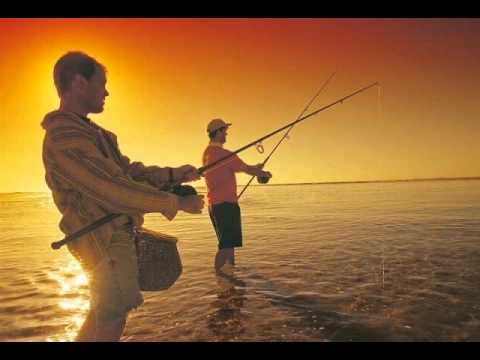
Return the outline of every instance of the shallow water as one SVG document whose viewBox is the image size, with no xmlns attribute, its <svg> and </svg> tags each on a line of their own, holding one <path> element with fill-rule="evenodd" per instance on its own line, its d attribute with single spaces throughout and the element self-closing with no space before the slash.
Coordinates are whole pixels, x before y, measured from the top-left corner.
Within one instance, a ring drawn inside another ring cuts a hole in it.
<svg viewBox="0 0 480 360">
<path fill-rule="evenodd" d="M 238 251 L 234 282 L 215 277 L 213 270 L 213 258 L 216 251 L 216 238 L 207 213 L 193 216 L 181 213 L 170 223 L 158 214 L 147 215 L 145 226 L 177 236 L 184 269 L 178 282 L 166 292 L 144 292 L 145 304 L 130 315 L 123 338 L 127 341 L 480 341 L 480 180 L 446 181 L 270 186 L 250 187 L 241 200 L 244 247 Z M 58 228 L 59 215 L 48 193 L 0 194 L 0 341 L 71 341 L 81 325 L 89 306 L 88 282 L 79 266 L 66 250 L 52 251 L 49 244 L 63 237 Z"/>
</svg>

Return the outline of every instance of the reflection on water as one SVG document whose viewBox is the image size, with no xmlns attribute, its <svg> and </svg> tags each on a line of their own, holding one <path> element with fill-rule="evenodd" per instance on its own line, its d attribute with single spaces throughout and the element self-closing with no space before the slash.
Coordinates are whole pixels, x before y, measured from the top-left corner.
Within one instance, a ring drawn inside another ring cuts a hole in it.
<svg viewBox="0 0 480 360">
<path fill-rule="evenodd" d="M 234 276 L 233 269 L 228 269 L 224 275 L 216 274 L 217 288 L 217 292 L 215 300 L 209 305 L 215 310 L 207 316 L 208 329 L 212 332 L 213 337 L 223 341 L 231 339 L 236 340 L 239 336 L 245 332 L 245 323 L 248 319 L 247 315 L 242 311 L 246 297 L 247 292 L 245 283 Z"/>
<path fill-rule="evenodd" d="M 47 337 L 46 341 L 73 341 L 82 325 L 87 313 L 89 309 L 88 290 L 88 280 L 77 261 L 71 259 L 66 266 L 62 266 L 56 271 L 49 271 L 48 278 L 54 280 L 57 285 L 59 298 L 58 307 L 69 312 L 69 317 L 64 320 L 67 324 L 65 327 L 65 333 L 52 335 Z"/>
<path fill-rule="evenodd" d="M 144 293 L 145 304 L 131 313 L 123 339 L 129 341 L 413 341 L 480 341 L 480 243 L 480 181 L 440 182 L 252 187 L 242 198 L 242 220 L 245 246 L 237 252 L 237 264 L 230 279 L 216 277 L 212 265 L 218 245 L 208 214 L 192 215 L 181 213 L 170 223 L 158 214 L 146 215 L 145 227 L 176 236 L 184 270 L 178 281 L 167 291 Z M 48 194 L 0 194 L 0 341 L 73 341 L 89 309 L 88 282 L 79 265 L 65 248 L 53 252 L 49 245 L 63 236 L 58 229 L 59 215 Z"/>
</svg>

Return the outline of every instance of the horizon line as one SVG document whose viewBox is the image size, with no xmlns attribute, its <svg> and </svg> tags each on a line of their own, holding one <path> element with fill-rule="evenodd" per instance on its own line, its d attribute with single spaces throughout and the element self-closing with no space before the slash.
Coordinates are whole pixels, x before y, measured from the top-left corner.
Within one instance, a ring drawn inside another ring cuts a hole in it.
<svg viewBox="0 0 480 360">
<path fill-rule="evenodd" d="M 446 177 L 424 178 L 398 179 L 369 180 L 363 180 L 341 181 L 337 181 L 315 182 L 293 183 L 266 184 L 252 184 L 251 186 L 276 186 L 283 185 L 281 186 L 294 185 L 315 185 L 338 184 L 344 184 L 367 183 L 374 183 L 397 182 L 410 182 L 433 181 L 442 181 L 475 180 L 480 180 L 480 176 L 474 176 L 472 177 Z M 241 186 L 240 184 L 237 186 Z"/>
<path fill-rule="evenodd" d="M 381 180 L 366 180 L 344 181 L 337 181 L 315 182 L 291 183 L 267 184 L 251 184 L 251 186 L 281 186 L 304 185 L 325 185 L 346 184 L 369 183 L 406 182 L 436 181 L 447 181 L 470 180 L 480 180 L 480 176 L 476 176 L 472 177 L 446 177 L 424 178 L 401 179 Z M 40 193 L 51 192 L 47 190 L 48 191 L 20 191 L 0 192 L 0 194 L 25 193 Z M 237 186 L 244 186 L 247 184 L 237 184 Z M 207 187 L 203 185 L 197 187 L 201 188 Z"/>
</svg>

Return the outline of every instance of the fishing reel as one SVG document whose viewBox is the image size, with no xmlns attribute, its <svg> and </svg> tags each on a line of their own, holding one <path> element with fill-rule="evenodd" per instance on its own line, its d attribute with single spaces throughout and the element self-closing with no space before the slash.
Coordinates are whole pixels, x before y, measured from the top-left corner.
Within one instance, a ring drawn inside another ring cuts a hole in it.
<svg viewBox="0 0 480 360">
<path fill-rule="evenodd" d="M 177 185 L 170 185 L 164 186 L 159 189 L 162 191 L 169 192 L 182 197 L 193 195 L 197 195 L 198 194 L 195 188 L 189 185 L 175 184 Z"/>
<path fill-rule="evenodd" d="M 271 177 L 264 176 L 266 177 L 258 176 L 257 175 L 257 179 L 258 183 L 263 184 L 265 184 L 269 182 L 270 178 Z"/>
<path fill-rule="evenodd" d="M 193 195 L 197 195 L 197 192 L 195 188 L 189 185 L 183 185 L 179 184 L 174 186 L 173 186 L 170 191 L 171 192 L 176 195 L 179 196 L 183 197 Z"/>
</svg>

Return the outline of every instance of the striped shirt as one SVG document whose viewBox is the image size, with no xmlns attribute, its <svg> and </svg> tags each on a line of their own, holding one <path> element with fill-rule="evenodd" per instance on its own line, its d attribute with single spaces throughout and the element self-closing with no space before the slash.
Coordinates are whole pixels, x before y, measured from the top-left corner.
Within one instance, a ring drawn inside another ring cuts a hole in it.
<svg viewBox="0 0 480 360">
<path fill-rule="evenodd" d="M 119 213 L 125 215 L 69 243 L 68 248 L 88 269 L 95 265 L 103 256 L 105 247 L 109 244 L 111 236 L 119 227 L 131 220 L 137 228 L 143 224 L 144 213 L 160 212 L 169 220 L 174 218 L 178 209 L 177 197 L 173 194 L 157 190 L 168 184 L 169 174 L 168 169 L 155 166 L 146 166 L 140 162 L 131 162 L 129 158 L 121 153 L 115 135 L 89 120 L 70 112 L 54 111 L 45 116 L 42 125 L 46 132 L 43 144 L 43 161 L 46 173 L 45 177 L 48 186 L 52 192 L 53 199 L 62 216 L 59 226 L 62 232 L 68 235 L 110 213 Z"/>
</svg>

